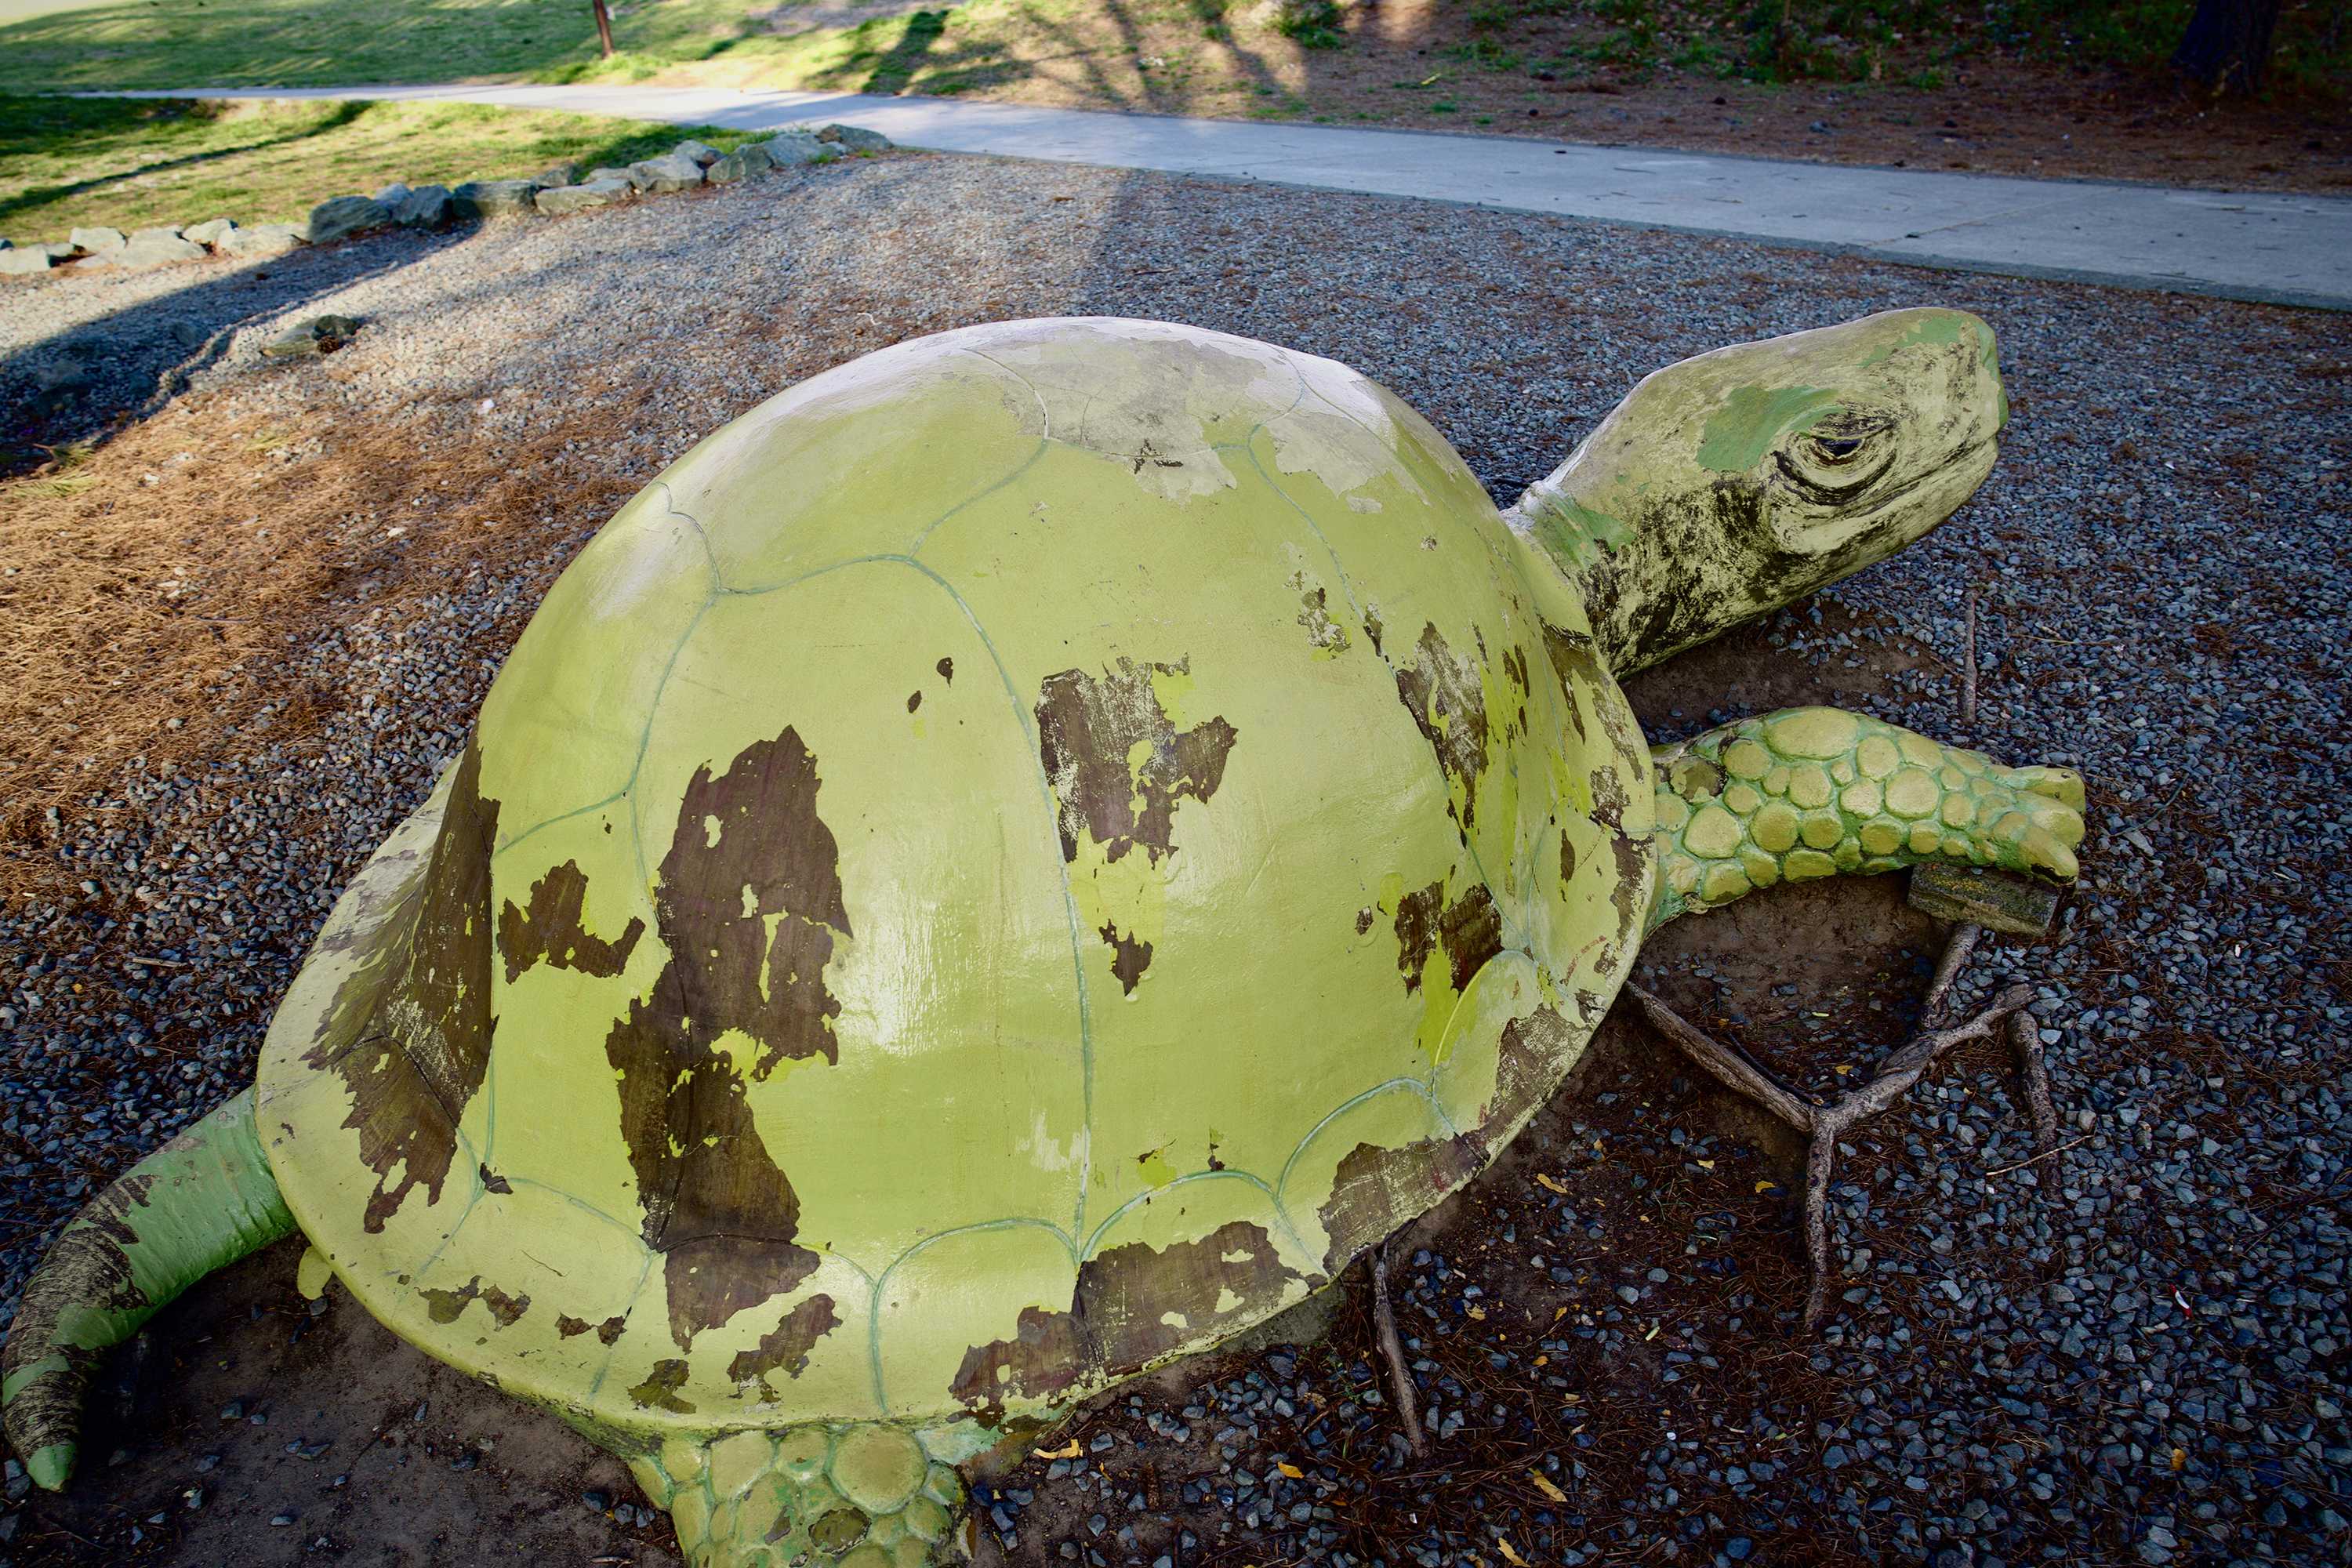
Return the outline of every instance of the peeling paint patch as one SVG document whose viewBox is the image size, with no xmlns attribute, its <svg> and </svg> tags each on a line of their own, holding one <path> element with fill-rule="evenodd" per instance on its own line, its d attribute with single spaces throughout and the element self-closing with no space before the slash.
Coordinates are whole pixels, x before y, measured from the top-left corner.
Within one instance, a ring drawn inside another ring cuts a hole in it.
<svg viewBox="0 0 2352 1568">
<path fill-rule="evenodd" d="M 673 1339 L 684 1350 L 696 1333 L 793 1288 L 817 1266 L 818 1255 L 797 1245 L 798 1197 L 761 1137 L 746 1098 L 745 1077 L 720 1038 L 739 1030 L 761 1047 L 747 1076 L 761 1079 L 782 1059 L 837 1058 L 832 1022 L 841 1009 L 824 980 L 836 937 L 850 936 L 834 836 L 816 812 L 820 782 L 814 760 L 792 729 L 746 748 L 719 777 L 700 767 L 686 788 L 671 847 L 662 862 L 656 898 L 660 931 L 671 955 L 646 998 L 635 1001 L 606 1038 L 606 1057 L 618 1075 L 622 1131 L 637 1183 L 646 1244 L 663 1253 Z"/>
<path fill-rule="evenodd" d="M 1394 923 L 1399 944 L 1398 966 L 1408 994 L 1421 992 L 1429 958 L 1441 943 L 1447 956 L 1452 992 L 1456 994 L 1465 990 L 1484 964 L 1502 951 L 1500 916 L 1490 892 L 1483 883 L 1475 883 L 1448 906 L 1444 899 L 1445 883 L 1442 879 L 1401 899 Z"/>
<path fill-rule="evenodd" d="M 417 1185 L 436 1204 L 456 1150 L 457 1121 L 483 1080 L 491 1047 L 491 970 L 490 854 L 496 841 L 499 804 L 479 795 L 480 752 L 478 742 L 469 744 L 456 774 L 426 873 L 403 910 L 386 921 L 383 944 L 342 985 L 330 1009 L 331 1033 L 305 1055 L 306 1065 L 339 1073 L 351 1091 L 353 1106 L 341 1125 L 359 1133 L 361 1159 L 379 1178 L 363 1214 L 363 1229 L 376 1234 Z M 356 1038 L 347 1050 L 338 1048 L 337 1037 Z"/>
<path fill-rule="evenodd" d="M 1479 780 L 1487 763 L 1487 718 L 1483 684 L 1476 661 L 1453 653 L 1433 622 L 1425 625 L 1416 650 L 1415 664 L 1395 670 L 1399 697 L 1433 752 L 1441 767 L 1463 793 L 1455 810 L 1459 826 L 1465 835 L 1474 825 Z"/>
<path fill-rule="evenodd" d="M 512 1296 L 494 1286 L 484 1288 L 478 1274 L 466 1286 L 457 1289 L 421 1289 L 419 1294 L 426 1300 L 428 1314 L 436 1324 L 455 1323 L 467 1306 L 478 1299 L 500 1329 L 512 1326 L 528 1310 L 531 1299 L 527 1295 Z"/>
<path fill-rule="evenodd" d="M 1137 665 L 1125 658 L 1099 679 L 1075 668 L 1047 677 L 1035 708 L 1042 761 L 1060 803 L 1059 826 L 1066 860 L 1076 860 L 1081 831 L 1105 848 L 1107 860 L 1117 861 L 1139 846 L 1155 864 L 1173 852 L 1172 822 L 1176 805 L 1186 796 L 1205 804 L 1214 795 L 1237 734 L 1228 721 L 1215 716 L 1180 732 L 1164 710 L 1153 677 L 1190 677 L 1190 658 L 1174 664 Z"/>
<path fill-rule="evenodd" d="M 1580 1045 L 1591 1031 L 1570 1029 L 1549 1007 L 1506 1025 L 1499 1041 L 1496 1093 L 1481 1123 L 1449 1139 L 1428 1139 L 1394 1148 L 1361 1143 L 1340 1161 L 1330 1194 L 1318 1213 L 1328 1240 L 1323 1265 L 1326 1277 L 1334 1277 L 1355 1258 L 1389 1237 L 1400 1225 L 1422 1214 L 1482 1171 L 1498 1146 L 1486 1129 L 1512 1129 L 1554 1091 L 1573 1058 L 1568 1047 Z"/>
<path fill-rule="evenodd" d="M 1153 951 L 1153 943 L 1120 933 L 1115 923 L 1106 922 L 1097 932 L 1112 949 L 1114 955 L 1112 969 L 1116 977 L 1120 981 L 1124 994 L 1131 994 L 1148 969 Z"/>
<path fill-rule="evenodd" d="M 659 1408 L 676 1414 L 691 1414 L 696 1406 L 677 1396 L 688 1375 L 688 1364 L 684 1359 L 665 1359 L 656 1363 L 646 1380 L 627 1390 L 631 1398 L 640 1408 Z"/>
<path fill-rule="evenodd" d="M 840 1324 L 835 1303 L 829 1295 L 816 1294 L 785 1312 L 773 1331 L 762 1336 L 754 1348 L 739 1352 L 730 1364 L 729 1376 L 739 1384 L 758 1382 L 763 1398 L 772 1400 L 778 1396 L 767 1381 L 767 1374 L 779 1370 L 795 1379 L 805 1370 L 814 1342 Z"/>
<path fill-rule="evenodd" d="M 1237 732 L 1220 716 L 1181 729 L 1171 711 L 1190 684 L 1190 658 L 1173 664 L 1139 664 L 1125 658 L 1098 679 L 1076 668 L 1047 677 L 1035 707 L 1041 761 L 1058 803 L 1057 826 L 1073 893 L 1084 920 L 1111 949 L 1113 973 L 1130 997 L 1150 966 L 1163 918 L 1167 861 L 1172 854 L 1175 810 L 1185 798 L 1206 804 L 1219 788 Z"/>
<path fill-rule="evenodd" d="M 1283 1264 L 1266 1230 L 1251 1221 L 1236 1220 L 1199 1239 L 1157 1250 L 1140 1242 L 1105 1250 L 1080 1268 L 1070 1310 L 1057 1312 L 1032 1305 L 1020 1312 L 1013 1336 L 968 1350 L 950 1388 L 955 1397 L 974 1408 L 1001 1405 L 1007 1396 L 1043 1400 L 1084 1384 L 1136 1372 L 1174 1352 L 1201 1332 L 1213 1332 L 1215 1320 L 1239 1314 L 1251 1321 L 1280 1305 L 1298 1275 Z"/>
<path fill-rule="evenodd" d="M 1328 612 L 1326 588 L 1301 571 L 1293 573 L 1286 584 L 1299 595 L 1302 607 L 1296 623 L 1306 629 L 1318 658 L 1334 658 L 1352 646 L 1345 627 L 1334 621 Z"/>
<path fill-rule="evenodd" d="M 508 900 L 500 912 L 497 937 L 509 984 L 537 962 L 593 976 L 607 977 L 620 974 L 645 928 L 642 919 L 632 918 L 618 940 L 609 942 L 588 932 L 583 921 L 586 878 L 575 859 L 554 868 L 531 888 L 528 910 Z"/>
</svg>

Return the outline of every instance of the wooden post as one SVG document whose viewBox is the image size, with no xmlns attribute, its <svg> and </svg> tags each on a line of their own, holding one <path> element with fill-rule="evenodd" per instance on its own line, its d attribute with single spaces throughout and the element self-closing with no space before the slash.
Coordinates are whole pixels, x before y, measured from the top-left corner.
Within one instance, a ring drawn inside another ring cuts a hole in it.
<svg viewBox="0 0 2352 1568">
<path fill-rule="evenodd" d="M 600 41 L 602 57 L 610 58 L 615 52 L 606 0 L 591 0 L 592 6 Z"/>
</svg>

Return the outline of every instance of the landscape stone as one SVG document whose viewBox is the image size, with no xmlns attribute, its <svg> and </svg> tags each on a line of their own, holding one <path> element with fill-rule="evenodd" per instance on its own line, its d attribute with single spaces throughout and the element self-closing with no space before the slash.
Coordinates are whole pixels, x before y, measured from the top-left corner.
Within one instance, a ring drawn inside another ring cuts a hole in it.
<svg viewBox="0 0 2352 1568">
<path fill-rule="evenodd" d="M 847 152 L 870 153 L 887 151 L 894 145 L 885 135 L 866 129 L 836 122 L 824 125 L 814 133 L 819 142 L 837 145 Z"/>
<path fill-rule="evenodd" d="M 103 256 L 111 251 L 120 249 L 127 244 L 128 237 L 120 229 L 101 226 L 79 226 L 70 230 L 68 242 L 75 249 L 90 256 Z"/>
<path fill-rule="evenodd" d="M 707 168 L 719 160 L 722 155 L 719 150 L 697 140 L 689 140 L 679 142 L 673 150 L 673 155 L 688 158 L 699 165 Z"/>
<path fill-rule="evenodd" d="M 389 207 L 368 196 L 348 195 L 330 199 L 311 209 L 304 237 L 312 244 L 325 243 L 391 225 L 394 216 Z"/>
<path fill-rule="evenodd" d="M 579 179 L 579 166 L 575 162 L 563 161 L 551 165 L 532 177 L 532 184 L 543 189 L 565 186 L 574 184 Z"/>
<path fill-rule="evenodd" d="M 805 131 L 788 131 L 760 145 L 761 149 L 778 168 L 786 168 L 829 161 L 840 154 L 836 146 L 821 142 L 815 134 Z"/>
<path fill-rule="evenodd" d="M 272 223 L 232 229 L 218 242 L 222 249 L 232 256 L 251 257 L 278 255 L 293 249 L 306 243 L 303 226 L 285 223 Z"/>
<path fill-rule="evenodd" d="M 539 186 L 528 178 L 463 182 L 450 193 L 457 216 L 493 220 L 530 215 L 535 210 L 534 202 Z"/>
<path fill-rule="evenodd" d="M 604 180 L 618 179 L 628 181 L 635 186 L 635 175 L 629 168 L 605 165 L 594 168 L 588 172 L 582 183 L 594 183 Z"/>
<path fill-rule="evenodd" d="M 551 216 L 560 216 L 607 205 L 634 195 L 635 186 L 625 179 L 601 179 L 577 184 L 541 190 L 537 195 L 536 205 L 539 211 Z"/>
<path fill-rule="evenodd" d="M 384 185 L 373 195 L 373 199 L 388 208 L 396 209 L 404 199 L 410 194 L 411 187 L 401 182 L 395 181 Z"/>
<path fill-rule="evenodd" d="M 176 228 L 144 229 L 131 237 L 125 247 L 104 258 L 110 265 L 128 268 L 147 268 L 180 261 L 204 259 L 209 255 L 205 247 L 184 238 Z"/>
<path fill-rule="evenodd" d="M 775 163 L 762 147 L 755 144 L 742 147 L 721 157 L 709 168 L 706 177 L 713 184 L 726 184 L 766 174 L 775 170 Z"/>
<path fill-rule="evenodd" d="M 0 274 L 23 275 L 47 272 L 58 262 L 74 255 L 74 247 L 69 244 L 36 243 L 25 246 L 0 248 Z"/>
<path fill-rule="evenodd" d="M 182 231 L 183 237 L 195 243 L 211 247 L 220 247 L 225 237 L 238 227 L 233 219 L 222 216 L 188 226 Z"/>
<path fill-rule="evenodd" d="M 438 184 L 413 188 L 394 209 L 394 220 L 404 227 L 437 229 L 450 223 L 456 215 L 454 199 L 448 188 Z"/>
<path fill-rule="evenodd" d="M 360 321 L 348 316 L 323 314 L 297 321 L 260 351 L 266 357 L 279 358 L 297 357 L 331 353 L 340 348 L 361 329 Z"/>
<path fill-rule="evenodd" d="M 703 166 L 677 152 L 631 164 L 631 174 L 639 189 L 651 193 L 667 193 L 688 189 L 704 183 Z"/>
</svg>

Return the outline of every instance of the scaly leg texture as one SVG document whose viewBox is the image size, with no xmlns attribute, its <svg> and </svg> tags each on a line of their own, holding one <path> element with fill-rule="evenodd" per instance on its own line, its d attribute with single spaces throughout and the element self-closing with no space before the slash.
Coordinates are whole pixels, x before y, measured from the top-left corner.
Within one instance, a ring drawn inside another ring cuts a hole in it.
<svg viewBox="0 0 2352 1568">
<path fill-rule="evenodd" d="M 36 1483 L 51 1489 L 62 1489 L 73 1468 L 82 1398 L 91 1371 L 104 1351 L 130 1337 L 152 1315 L 199 1279 L 289 1234 L 295 1227 L 256 1135 L 250 1089 L 239 1093 L 113 1183 L 68 1224 L 26 1283 L 0 1361 L 0 1423 Z"/>
<path fill-rule="evenodd" d="M 1844 872 L 1873 874 L 1937 860 L 2072 879 L 2084 830 L 2081 775 L 2057 767 L 2005 767 L 1977 752 L 1950 747 L 1872 718 L 1829 708 L 1802 708 L 1743 721 L 1654 751 L 1661 878 L 1650 925 L 1727 902 L 1759 888 Z"/>
<path fill-rule="evenodd" d="M 778 1433 L 742 1430 L 701 1442 L 676 1437 L 630 1464 L 651 1500 L 671 1511 L 681 1547 L 693 1568 L 790 1568 L 795 1564 L 839 1564 L 841 1568 L 920 1568 L 961 1558 L 953 1540 L 965 1493 L 956 1468 L 926 1450 L 919 1435 L 886 1422 L 799 1426 Z"/>
</svg>

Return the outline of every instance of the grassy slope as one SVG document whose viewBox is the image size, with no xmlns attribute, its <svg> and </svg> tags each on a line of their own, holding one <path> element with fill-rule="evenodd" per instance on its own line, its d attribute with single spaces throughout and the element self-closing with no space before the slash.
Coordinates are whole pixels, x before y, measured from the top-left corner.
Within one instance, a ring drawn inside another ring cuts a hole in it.
<svg viewBox="0 0 2352 1568">
<path fill-rule="evenodd" d="M 415 82 L 494 77 L 569 80 L 662 77 L 742 85 L 980 91 L 1033 76 L 1055 76 L 1107 105 L 1184 99 L 1188 83 L 1216 98 L 1270 75 L 1312 79 L 1314 58 L 1353 51 L 1369 37 L 1423 49 L 1433 68 L 1525 76 L 1534 70 L 1641 76 L 1666 64 L 1699 77 L 1843 80 L 1933 76 L 1940 66 L 1988 48 L 2023 53 L 2050 61 L 2158 65 L 2178 37 L 2194 0 L 1997 0 L 1963 8 L 1927 0 L 1391 0 L 1379 10 L 1348 0 L 1328 27 L 1286 38 L 1262 26 L 1256 0 L 980 0 L 919 11 L 908 0 L 619 0 L 613 7 L 619 58 L 599 60 L 588 0 L 0 0 L 0 90 Z M 2284 81 L 2339 86 L 2352 61 L 2352 34 L 2336 0 L 2286 0 L 2273 70 Z M 869 20 L 782 37 L 769 20 L 809 11 L 836 18 L 854 7 Z"/>
<path fill-rule="evenodd" d="M 743 132 L 681 128 L 598 117 L 510 111 L 469 105 L 370 103 L 223 105 L 180 101 L 0 98 L 0 233 L 20 240 L 60 238 L 75 225 L 103 224 L 125 228 L 230 216 L 243 223 L 299 220 L 317 202 L 338 194 L 372 191 L 396 179 L 412 184 L 532 174 L 556 162 L 621 163 L 667 151 L 688 134 L 725 148 L 751 138 Z"/>
</svg>

